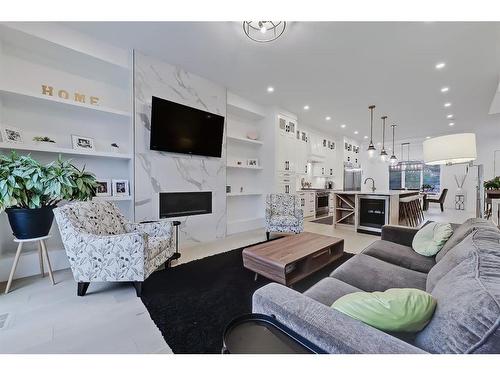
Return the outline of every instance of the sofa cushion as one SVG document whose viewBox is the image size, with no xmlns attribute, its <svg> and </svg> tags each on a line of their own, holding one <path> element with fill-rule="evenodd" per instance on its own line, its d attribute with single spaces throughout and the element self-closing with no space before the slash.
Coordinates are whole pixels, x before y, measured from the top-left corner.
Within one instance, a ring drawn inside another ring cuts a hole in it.
<svg viewBox="0 0 500 375">
<path fill-rule="evenodd" d="M 432 268 L 427 276 L 427 282 L 425 288 L 430 294 L 440 279 L 458 265 L 465 259 L 470 256 L 474 246 L 474 242 L 479 240 L 480 238 L 488 235 L 489 232 L 492 236 L 496 232 L 485 228 L 481 228 L 468 235 L 464 240 L 447 252 L 443 259 Z"/>
<path fill-rule="evenodd" d="M 436 255 L 436 262 L 439 262 L 450 249 L 457 245 L 462 241 L 471 233 L 475 230 L 481 227 L 488 227 L 493 228 L 495 227 L 493 223 L 487 220 L 478 218 L 470 218 L 464 222 L 464 223 L 453 229 L 453 234 L 448 240 L 442 248 Z"/>
<path fill-rule="evenodd" d="M 364 254 L 358 254 L 340 266 L 332 272 L 330 276 L 356 287 L 364 291 L 384 291 L 390 288 L 415 288 L 425 290 L 426 274 L 398 266 Z"/>
<path fill-rule="evenodd" d="M 413 238 L 412 245 L 414 251 L 424 256 L 431 257 L 435 256 L 440 250 L 453 233 L 452 228 L 450 224 L 439 223 L 435 222 L 425 226 L 420 229 Z"/>
<path fill-rule="evenodd" d="M 421 255 L 414 251 L 411 247 L 402 245 L 396 243 L 383 240 L 378 240 L 367 247 L 362 253 L 404 268 L 426 273 L 436 264 L 434 257 L 428 257 Z"/>
<path fill-rule="evenodd" d="M 276 226 L 293 226 L 298 225 L 298 218 L 294 216 L 288 215 L 272 215 L 270 219 L 270 224 Z"/>
<path fill-rule="evenodd" d="M 417 332 L 423 329 L 431 318 L 436 306 L 436 302 L 433 296 L 425 292 L 418 289 L 408 288 L 393 288 L 382 292 L 357 292 L 348 294 L 335 301 L 332 305 L 333 308 L 353 318 L 361 321 L 371 326 L 387 332 Z"/>
<path fill-rule="evenodd" d="M 326 277 L 314 285 L 309 289 L 303 293 L 305 295 L 325 305 L 330 306 L 339 298 L 347 294 L 356 292 L 360 292 L 361 290 L 340 280 L 330 277 Z"/>
<path fill-rule="evenodd" d="M 416 335 L 415 344 L 422 349 L 434 353 L 500 353 L 500 233 L 492 230 L 479 230 L 473 234 L 469 253 L 460 263 L 442 277 L 433 289 L 432 294 L 437 300 L 437 307 L 433 317 L 425 329 Z"/>
</svg>

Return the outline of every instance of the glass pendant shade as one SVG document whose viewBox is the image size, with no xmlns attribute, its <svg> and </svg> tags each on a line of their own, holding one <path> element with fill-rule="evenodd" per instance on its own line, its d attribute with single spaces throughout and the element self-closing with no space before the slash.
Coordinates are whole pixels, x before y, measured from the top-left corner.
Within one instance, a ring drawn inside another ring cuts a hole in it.
<svg viewBox="0 0 500 375">
<path fill-rule="evenodd" d="M 369 157 L 373 157 L 375 153 L 376 149 L 373 143 L 373 112 L 375 108 L 375 105 L 371 105 L 367 108 L 369 108 L 370 114 L 370 141 L 369 145 L 367 149 Z"/>
<path fill-rule="evenodd" d="M 391 165 L 395 165 L 398 161 L 397 157 L 395 155 L 395 129 L 397 125 L 396 124 L 392 124 L 394 125 L 391 125 L 392 129 L 392 154 L 390 158 L 390 161 Z"/>
<path fill-rule="evenodd" d="M 387 158 L 387 153 L 385 149 L 385 122 L 387 118 L 387 116 L 382 116 L 381 118 L 383 123 L 382 128 L 382 149 L 380 153 L 381 159 L 381 160 L 385 162 Z"/>
</svg>

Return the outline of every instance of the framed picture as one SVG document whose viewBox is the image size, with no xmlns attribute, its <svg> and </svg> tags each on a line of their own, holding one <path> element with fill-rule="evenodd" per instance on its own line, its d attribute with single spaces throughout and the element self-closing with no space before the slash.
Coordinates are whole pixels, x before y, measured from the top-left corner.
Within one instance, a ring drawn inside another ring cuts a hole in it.
<svg viewBox="0 0 500 375">
<path fill-rule="evenodd" d="M 258 166 L 258 159 L 247 159 L 247 166 L 256 167 Z"/>
<path fill-rule="evenodd" d="M 112 188 L 113 196 L 128 196 L 129 194 L 129 181 L 127 180 L 123 180 L 113 179 L 112 182 Z"/>
<path fill-rule="evenodd" d="M 23 134 L 21 129 L 13 127 L 8 126 L 4 126 L 1 130 L 2 138 L 3 142 L 12 143 L 23 143 Z"/>
<path fill-rule="evenodd" d="M 97 183 L 96 196 L 110 196 L 112 195 L 111 184 L 111 180 L 109 179 L 99 179 L 99 177 L 96 181 Z"/>
<path fill-rule="evenodd" d="M 94 151 L 95 151 L 94 143 L 94 139 L 92 138 L 75 135 L 72 135 L 72 143 L 73 149 L 77 150 Z"/>
</svg>

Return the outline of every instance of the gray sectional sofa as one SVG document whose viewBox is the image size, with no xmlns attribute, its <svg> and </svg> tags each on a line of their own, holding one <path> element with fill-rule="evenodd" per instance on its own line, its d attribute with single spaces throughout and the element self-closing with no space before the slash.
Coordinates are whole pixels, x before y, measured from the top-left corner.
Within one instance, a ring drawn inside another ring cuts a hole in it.
<svg viewBox="0 0 500 375">
<path fill-rule="evenodd" d="M 322 280 L 302 294 L 280 284 L 272 283 L 257 290 L 253 297 L 253 312 L 274 316 L 281 322 L 329 353 L 500 353 L 500 231 L 490 222 L 480 219 L 470 219 L 460 225 L 454 225 L 454 233 L 436 257 L 423 257 L 411 249 L 411 243 L 417 229 L 395 226 L 384 226 L 382 232 L 382 238 L 340 266 L 328 277 Z M 432 319 L 422 331 L 412 335 L 389 334 L 358 321 L 330 307 L 335 300 L 346 294 L 358 291 L 383 291 L 390 288 L 417 288 L 431 293 L 437 300 L 437 306 Z"/>
</svg>

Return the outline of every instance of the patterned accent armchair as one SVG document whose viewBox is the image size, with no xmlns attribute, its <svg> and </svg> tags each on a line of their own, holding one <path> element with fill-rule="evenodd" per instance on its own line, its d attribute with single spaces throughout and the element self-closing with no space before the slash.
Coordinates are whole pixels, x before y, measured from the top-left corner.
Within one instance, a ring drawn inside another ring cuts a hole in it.
<svg viewBox="0 0 500 375">
<path fill-rule="evenodd" d="M 163 221 L 140 224 L 130 223 L 113 203 L 104 201 L 90 201 L 73 203 L 54 209 L 54 213 L 75 280 L 79 283 L 77 293 L 80 297 L 85 295 L 90 282 L 115 281 L 133 281 L 138 298 L 141 294 L 142 282 L 162 264 L 169 266 L 169 261 L 174 254 L 176 247 L 173 231 L 172 223 Z"/>
<path fill-rule="evenodd" d="M 266 226 L 266 234 L 268 241 L 270 237 L 270 232 L 293 233 L 299 233 L 303 232 L 303 213 L 298 196 L 287 194 L 270 194 L 266 196 L 266 210 L 265 214 Z"/>
</svg>

